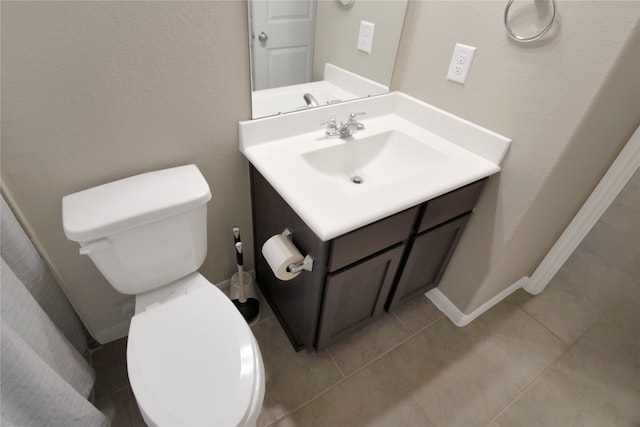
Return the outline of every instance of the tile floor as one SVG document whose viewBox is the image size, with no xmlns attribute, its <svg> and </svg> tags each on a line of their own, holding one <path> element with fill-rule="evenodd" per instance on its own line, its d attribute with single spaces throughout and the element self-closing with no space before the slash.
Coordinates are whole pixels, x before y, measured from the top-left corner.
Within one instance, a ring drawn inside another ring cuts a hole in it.
<svg viewBox="0 0 640 427">
<path fill-rule="evenodd" d="M 631 181 L 544 291 L 536 297 L 519 290 L 464 328 L 457 328 L 425 298 L 400 307 L 358 333 L 319 353 L 294 352 L 279 324 L 268 309 L 253 330 L 260 344 L 266 369 L 266 396 L 259 426 L 305 427 L 310 426 L 486 426 L 491 427 L 526 426 L 640 426 L 640 217 L 640 173 Z M 92 356 L 96 370 L 95 403 L 112 421 L 113 426 L 143 426 L 127 381 L 125 361 L 125 339 L 104 346 Z"/>
</svg>

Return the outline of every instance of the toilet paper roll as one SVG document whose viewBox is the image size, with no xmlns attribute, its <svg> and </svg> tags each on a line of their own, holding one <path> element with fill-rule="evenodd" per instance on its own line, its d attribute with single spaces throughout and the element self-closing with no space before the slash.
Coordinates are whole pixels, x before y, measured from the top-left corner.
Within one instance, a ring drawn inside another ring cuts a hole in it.
<svg viewBox="0 0 640 427">
<path fill-rule="evenodd" d="M 302 261 L 304 258 L 289 238 L 281 234 L 277 234 L 267 240 L 262 247 L 262 253 L 277 278 L 284 281 L 290 280 L 296 277 L 301 272 L 291 273 L 286 268 L 291 264 Z"/>
</svg>

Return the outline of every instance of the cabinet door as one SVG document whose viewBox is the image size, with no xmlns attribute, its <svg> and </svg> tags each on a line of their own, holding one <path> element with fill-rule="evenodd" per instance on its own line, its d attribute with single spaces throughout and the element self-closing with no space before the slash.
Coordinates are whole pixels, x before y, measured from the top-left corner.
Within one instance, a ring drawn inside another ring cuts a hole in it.
<svg viewBox="0 0 640 427">
<path fill-rule="evenodd" d="M 416 236 L 411 245 L 402 273 L 388 305 L 387 309 L 394 307 L 418 294 L 424 293 L 437 285 L 442 277 L 470 215 L 466 214 L 442 225 Z"/>
<path fill-rule="evenodd" d="M 322 349 L 339 339 L 362 327 L 382 314 L 392 284 L 404 249 L 405 244 L 400 244 L 375 256 L 338 272 L 327 275 L 323 305 L 316 348 Z"/>
</svg>

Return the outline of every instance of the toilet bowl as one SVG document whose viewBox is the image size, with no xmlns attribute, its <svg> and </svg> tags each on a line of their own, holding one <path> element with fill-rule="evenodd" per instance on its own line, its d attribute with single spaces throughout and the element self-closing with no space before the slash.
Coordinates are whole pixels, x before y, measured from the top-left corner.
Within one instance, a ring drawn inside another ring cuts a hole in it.
<svg viewBox="0 0 640 427">
<path fill-rule="evenodd" d="M 259 348 L 245 321 L 224 293 L 199 274 L 195 273 L 171 285 L 172 296 L 157 298 L 151 295 L 137 296 L 136 307 L 153 300 L 149 309 L 136 313 L 130 324 L 127 349 L 127 366 L 130 383 L 142 415 L 149 426 L 236 426 L 255 425 L 260 412 L 264 393 L 264 370 Z"/>
<path fill-rule="evenodd" d="M 262 407 L 265 386 L 263 362 L 258 344 L 246 322 L 226 295 L 197 272 L 206 254 L 206 204 L 211 198 L 210 188 L 194 164 L 129 177 L 63 197 L 63 223 L 66 236 L 80 244 L 80 254 L 89 256 L 112 286 L 121 293 L 135 295 L 135 313 L 131 320 L 127 348 L 127 368 L 131 386 L 144 421 L 151 426 L 255 426 Z"/>
</svg>

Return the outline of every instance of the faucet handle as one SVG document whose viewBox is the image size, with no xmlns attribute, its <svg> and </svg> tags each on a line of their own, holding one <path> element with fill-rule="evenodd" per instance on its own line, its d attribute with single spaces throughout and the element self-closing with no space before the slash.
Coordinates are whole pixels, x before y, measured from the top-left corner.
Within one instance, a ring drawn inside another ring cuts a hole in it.
<svg viewBox="0 0 640 427">
<path fill-rule="evenodd" d="M 349 116 L 349 122 L 355 122 L 356 120 L 355 121 L 356 116 L 364 115 L 367 113 L 365 112 L 359 112 L 357 113 L 351 113 Z"/>
<path fill-rule="evenodd" d="M 327 119 L 318 122 L 319 125 L 324 125 L 326 123 L 327 127 L 325 131 L 325 135 L 328 137 L 335 137 L 340 136 L 340 132 L 338 131 L 338 127 L 334 116 L 332 116 Z"/>
<path fill-rule="evenodd" d="M 329 126 L 336 126 L 335 116 L 334 118 L 334 116 L 329 117 L 329 118 L 318 122 L 318 126 L 319 125 L 329 124 Z"/>
</svg>

